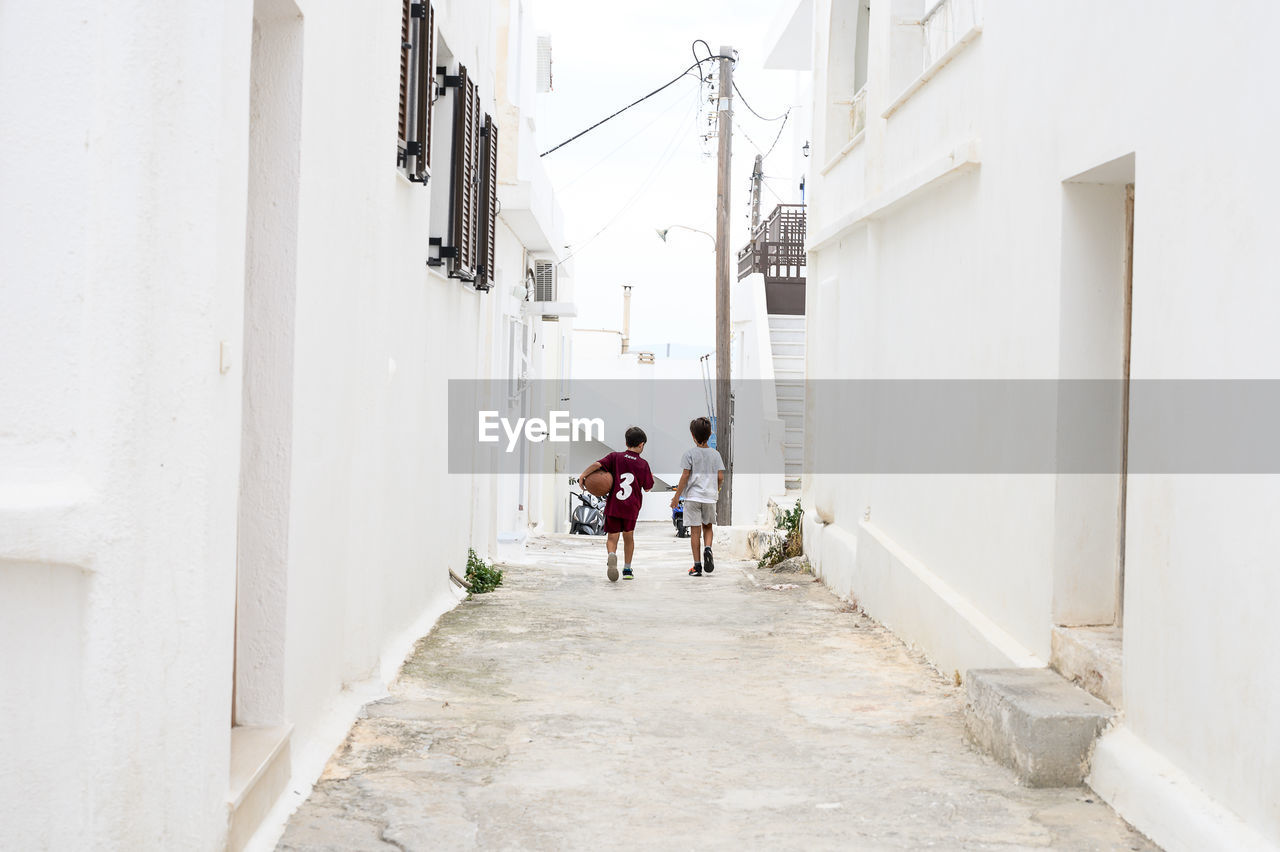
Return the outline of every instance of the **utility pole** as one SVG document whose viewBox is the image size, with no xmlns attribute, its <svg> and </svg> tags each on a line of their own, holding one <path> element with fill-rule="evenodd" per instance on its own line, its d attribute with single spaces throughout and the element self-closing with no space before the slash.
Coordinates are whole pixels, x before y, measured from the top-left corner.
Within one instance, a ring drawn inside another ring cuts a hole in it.
<svg viewBox="0 0 1280 852">
<path fill-rule="evenodd" d="M 763 173 L 762 168 L 762 154 L 757 154 L 755 158 L 752 177 L 751 216 L 751 226 L 750 235 L 753 239 L 760 222 L 760 211 Z"/>
<path fill-rule="evenodd" d="M 716 252 L 716 442 L 725 466 L 724 484 L 719 493 L 717 508 L 718 523 L 724 525 L 732 524 L 732 410 L 731 391 L 730 317 L 731 256 L 730 247 L 730 196 L 731 182 L 732 96 L 733 48 L 722 45 L 719 52 L 718 117 L 718 155 Z"/>
</svg>

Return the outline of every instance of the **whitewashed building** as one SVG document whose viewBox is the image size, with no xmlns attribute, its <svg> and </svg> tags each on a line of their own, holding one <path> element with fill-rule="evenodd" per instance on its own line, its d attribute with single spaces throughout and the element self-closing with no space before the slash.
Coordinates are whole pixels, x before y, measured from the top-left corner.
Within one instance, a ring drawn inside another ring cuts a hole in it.
<svg viewBox="0 0 1280 852">
<path fill-rule="evenodd" d="M 1129 473 L 823 472 L 850 439 L 848 411 L 817 387 L 826 380 L 1013 379 L 1275 379 L 1280 349 L 1273 327 L 1280 308 L 1272 247 L 1280 164 L 1271 149 L 1280 121 L 1269 94 L 1280 60 L 1269 44 L 1280 14 L 1273 3 L 1016 3 L 1009 0 L 789 0 L 774 34 L 782 65 L 803 71 L 813 102 L 809 193 L 805 545 L 821 577 L 923 650 L 948 674 L 982 667 L 1051 666 L 1083 681 L 1124 713 L 1095 750 L 1089 784 L 1136 826 L 1170 849 L 1270 848 L 1280 843 L 1280 664 L 1275 655 L 1280 575 L 1275 569 L 1280 482 L 1275 475 L 1133 471 Z M 1160 430 L 1129 435 L 1125 411 L 1106 427 L 1126 459 Z"/>
<path fill-rule="evenodd" d="M 502 511 L 493 477 L 449 472 L 442 408 L 447 380 L 502 377 L 515 361 L 558 377 L 560 333 L 526 306 L 526 270 L 558 257 L 560 213 L 530 164 L 538 55 L 528 1 L 337 4 L 267 0 L 212 3 L 45 4 L 20 0 L 0 10 L 0 288 L 5 308 L 0 345 L 0 837 L 3 849 L 239 849 L 274 809 L 278 817 L 316 776 L 360 704 L 392 675 L 412 642 L 458 599 L 448 571 L 463 573 L 468 547 L 490 555 L 500 534 L 530 520 L 518 510 Z M 539 478 L 525 478 L 530 506 L 552 502 Z"/>
</svg>

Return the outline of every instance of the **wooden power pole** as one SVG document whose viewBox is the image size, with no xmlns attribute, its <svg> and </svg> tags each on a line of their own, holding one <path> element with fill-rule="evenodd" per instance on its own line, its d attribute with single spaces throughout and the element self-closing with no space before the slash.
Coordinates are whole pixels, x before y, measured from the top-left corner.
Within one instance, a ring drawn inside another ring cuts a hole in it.
<svg viewBox="0 0 1280 852">
<path fill-rule="evenodd" d="M 716 246 L 716 442 L 726 468 L 723 488 L 719 492 L 717 508 L 717 523 L 724 525 L 732 524 L 732 428 L 730 329 L 730 290 L 731 282 L 730 219 L 732 112 L 732 98 L 733 48 L 722 45 L 719 52 L 718 115 L 718 156 Z"/>
<path fill-rule="evenodd" d="M 749 234 L 751 239 L 755 238 L 756 229 L 759 227 L 763 172 L 762 167 L 762 155 L 757 153 L 754 163 L 752 177 L 751 216 L 751 226 Z"/>
</svg>

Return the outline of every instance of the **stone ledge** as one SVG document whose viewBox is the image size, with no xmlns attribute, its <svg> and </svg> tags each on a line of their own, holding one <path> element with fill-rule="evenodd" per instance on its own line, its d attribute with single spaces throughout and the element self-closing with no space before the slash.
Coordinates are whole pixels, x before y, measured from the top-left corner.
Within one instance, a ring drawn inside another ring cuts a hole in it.
<svg viewBox="0 0 1280 852">
<path fill-rule="evenodd" d="M 279 726 L 236 726 L 231 729 L 230 779 L 228 797 L 228 850 L 243 850 L 287 786 L 291 769 L 290 742 L 292 725 Z"/>
<path fill-rule="evenodd" d="M 1079 786 L 1088 772 L 1088 764 L 1093 744 L 1115 714 L 1111 707 L 1046 668 L 971 669 L 966 676 L 966 732 L 973 743 L 1016 772 L 1022 782 L 1033 787 Z"/>
</svg>

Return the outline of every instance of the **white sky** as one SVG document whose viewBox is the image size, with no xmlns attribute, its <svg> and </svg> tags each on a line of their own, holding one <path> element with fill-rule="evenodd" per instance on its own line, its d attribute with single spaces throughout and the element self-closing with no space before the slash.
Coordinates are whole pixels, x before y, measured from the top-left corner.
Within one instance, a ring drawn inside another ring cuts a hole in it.
<svg viewBox="0 0 1280 852">
<path fill-rule="evenodd" d="M 677 223 L 715 233 L 716 141 L 702 142 L 712 104 L 703 104 L 701 124 L 694 125 L 699 84 L 691 76 L 543 160 L 566 216 L 566 238 L 576 252 L 571 261 L 580 328 L 621 328 L 622 283 L 633 284 L 631 339 L 637 344 L 684 343 L 714 349 L 714 242 L 703 235 L 675 228 L 663 243 L 654 231 Z M 654 0 L 643 5 L 589 0 L 540 0 L 536 10 L 539 30 L 552 36 L 554 92 L 539 99 L 538 146 L 544 151 L 672 78 L 692 63 L 690 42 L 702 37 L 718 52 L 720 45 L 731 45 L 740 52 L 734 78 L 754 108 L 767 118 L 783 114 L 794 94 L 793 73 L 761 69 L 769 27 L 779 8 L 778 0 Z M 746 242 L 749 177 L 756 150 L 743 133 L 766 151 L 779 131 L 779 123 L 762 123 L 737 102 L 731 195 L 732 248 L 735 253 Z M 791 180 L 792 145 L 804 143 L 792 136 L 794 117 L 764 168 L 783 197 Z M 779 199 L 765 191 L 762 212 L 767 213 Z"/>
</svg>

